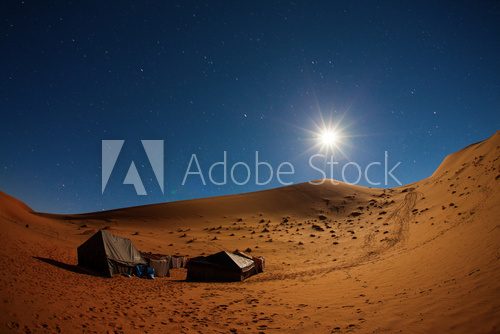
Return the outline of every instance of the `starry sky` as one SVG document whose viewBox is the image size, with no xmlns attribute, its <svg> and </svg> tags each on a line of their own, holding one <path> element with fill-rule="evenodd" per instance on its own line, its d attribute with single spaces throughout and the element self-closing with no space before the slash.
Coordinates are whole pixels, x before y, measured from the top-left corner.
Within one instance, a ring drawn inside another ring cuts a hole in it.
<svg viewBox="0 0 500 334">
<path fill-rule="evenodd" d="M 229 164 L 242 160 L 252 166 L 256 152 L 274 167 L 285 160 L 294 164 L 296 174 L 283 177 L 287 182 L 300 183 L 321 177 L 308 166 L 308 157 L 317 151 L 312 136 L 322 119 L 337 123 L 344 135 L 340 161 L 355 161 L 361 165 L 383 160 L 387 150 L 390 164 L 400 161 L 396 174 L 403 184 L 428 177 L 447 154 L 492 135 L 500 126 L 500 3 L 496 1 L 450 1 L 322 2 L 298 1 L 201 2 L 181 1 L 59 2 L 58 1 L 2 1 L 0 5 L 0 190 L 20 198 L 37 211 L 72 213 L 253 191 L 280 186 L 276 179 L 266 186 L 233 184 L 203 186 L 199 178 L 191 177 L 181 185 L 191 155 L 196 153 L 203 173 L 227 151 Z M 126 140 L 105 192 L 101 193 L 101 140 L 118 139 Z M 144 139 L 165 140 L 165 192 L 161 191 L 140 141 Z M 133 186 L 121 184 L 131 162 L 135 163 L 149 195 L 137 196 Z M 373 168 L 373 179 L 383 179 L 382 169 Z"/>
</svg>

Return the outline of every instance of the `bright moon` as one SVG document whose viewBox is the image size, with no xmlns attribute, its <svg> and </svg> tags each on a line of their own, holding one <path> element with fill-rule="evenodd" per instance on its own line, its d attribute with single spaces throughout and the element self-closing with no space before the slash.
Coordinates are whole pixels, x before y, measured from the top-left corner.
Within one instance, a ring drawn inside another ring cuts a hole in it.
<svg viewBox="0 0 500 334">
<path fill-rule="evenodd" d="M 311 134 L 310 140 L 312 141 L 313 149 L 335 155 L 339 154 L 345 156 L 343 149 L 349 137 L 345 131 L 346 128 L 342 126 L 340 122 L 343 118 L 339 118 L 335 123 L 333 120 L 329 120 L 325 121 L 323 117 L 321 117 L 321 123 L 315 123 L 315 129 L 307 131 Z"/>
<path fill-rule="evenodd" d="M 320 143 L 324 146 L 328 147 L 332 147 L 336 145 L 338 143 L 339 137 L 337 132 L 333 130 L 329 129 L 324 129 L 320 134 L 319 139 Z"/>
</svg>

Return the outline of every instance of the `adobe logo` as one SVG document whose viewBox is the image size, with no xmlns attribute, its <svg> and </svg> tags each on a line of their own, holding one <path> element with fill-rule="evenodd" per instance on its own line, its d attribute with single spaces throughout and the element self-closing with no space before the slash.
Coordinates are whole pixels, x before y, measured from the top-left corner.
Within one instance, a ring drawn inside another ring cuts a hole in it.
<svg viewBox="0 0 500 334">
<path fill-rule="evenodd" d="M 153 170 L 154 174 L 163 194 L 164 192 L 164 140 L 140 140 Z M 101 192 L 104 193 L 110 177 L 124 144 L 125 140 L 102 140 L 102 183 Z M 122 183 L 125 184 L 130 184 L 134 186 L 137 195 L 147 195 L 144 185 L 135 165 L 134 161 L 131 161 L 128 171 Z"/>
</svg>

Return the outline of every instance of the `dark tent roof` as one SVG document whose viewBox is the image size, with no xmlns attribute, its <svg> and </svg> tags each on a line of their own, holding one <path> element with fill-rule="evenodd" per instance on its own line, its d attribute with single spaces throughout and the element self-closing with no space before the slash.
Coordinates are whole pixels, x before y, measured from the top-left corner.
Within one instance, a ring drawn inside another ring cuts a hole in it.
<svg viewBox="0 0 500 334">
<path fill-rule="evenodd" d="M 223 251 L 204 257 L 198 257 L 190 260 L 187 265 L 188 272 L 187 275 L 188 280 L 207 281 L 240 281 L 256 273 L 254 261 L 236 254 L 231 253 L 224 251 Z"/>
<path fill-rule="evenodd" d="M 78 257 L 78 265 L 92 270 L 106 276 L 111 276 L 118 273 L 126 273 L 131 274 L 134 266 L 138 264 L 146 264 L 146 262 L 137 249 L 133 246 L 132 242 L 128 239 L 116 236 L 105 230 L 100 230 L 91 237 L 77 249 Z"/>
<path fill-rule="evenodd" d="M 208 262 L 217 263 L 223 265 L 232 265 L 230 266 L 236 265 L 239 269 L 243 270 L 253 265 L 254 264 L 252 260 L 242 256 L 232 253 L 225 251 L 221 251 L 221 252 L 208 256 L 205 258 Z"/>
<path fill-rule="evenodd" d="M 235 254 L 245 258 L 253 260 L 253 257 L 250 255 L 244 252 L 237 250 L 235 250 L 234 253 Z"/>
</svg>

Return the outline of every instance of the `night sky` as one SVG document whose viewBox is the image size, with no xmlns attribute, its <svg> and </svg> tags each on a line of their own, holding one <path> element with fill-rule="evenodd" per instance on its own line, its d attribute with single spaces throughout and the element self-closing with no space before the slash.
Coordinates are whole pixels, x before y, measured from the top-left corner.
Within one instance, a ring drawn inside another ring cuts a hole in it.
<svg viewBox="0 0 500 334">
<path fill-rule="evenodd" d="M 343 134 L 340 161 L 355 161 L 361 165 L 384 159 L 384 151 L 388 151 L 390 165 L 402 161 L 395 174 L 404 183 L 414 182 L 430 175 L 447 154 L 492 135 L 500 126 L 500 1 L 404 2 L 345 2 L 327 1 L 323 4 L 308 2 L 162 2 L 139 1 L 100 2 L 2 1 L 0 5 L 0 190 L 22 199 L 35 210 L 51 212 L 82 212 L 259 190 L 280 186 L 276 179 L 266 186 L 248 185 L 203 186 L 199 178 L 190 176 L 185 186 L 180 185 L 192 154 L 197 154 L 203 173 L 227 151 L 229 165 L 239 160 L 253 165 L 255 153 L 275 167 L 285 160 L 295 165 L 295 174 L 283 178 L 288 182 L 298 183 L 320 178 L 319 174 L 308 166 L 308 157 L 320 150 L 315 145 L 314 132 L 321 119 L 337 123 Z M 160 190 L 141 144 L 142 139 L 165 140 L 165 193 Z M 105 192 L 101 195 L 101 140 L 124 139 L 125 143 Z M 147 190 L 148 196 L 137 196 L 133 186 L 121 184 L 132 160 L 135 164 Z M 383 179 L 382 169 L 373 168 L 373 179 Z"/>
</svg>

